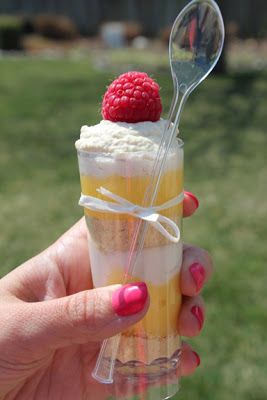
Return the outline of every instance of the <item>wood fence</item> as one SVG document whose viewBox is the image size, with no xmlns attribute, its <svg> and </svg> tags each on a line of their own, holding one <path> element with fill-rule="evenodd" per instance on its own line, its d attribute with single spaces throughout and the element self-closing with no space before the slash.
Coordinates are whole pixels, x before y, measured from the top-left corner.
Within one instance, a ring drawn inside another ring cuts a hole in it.
<svg viewBox="0 0 267 400">
<path fill-rule="evenodd" d="M 35 15 L 40 13 L 66 15 L 73 19 L 82 33 L 89 34 L 95 34 L 98 30 L 100 24 L 105 21 L 112 21 L 124 20 L 137 21 L 142 25 L 144 34 L 149 35 L 157 35 L 160 29 L 172 23 L 179 10 L 189 1 L 186 0 L 0 0 L 0 13 L 11 14 Z M 249 37 L 267 36 L 267 0 L 218 0 L 222 10 L 224 17 L 227 22 L 233 22 L 237 25 L 240 36 Z"/>
</svg>

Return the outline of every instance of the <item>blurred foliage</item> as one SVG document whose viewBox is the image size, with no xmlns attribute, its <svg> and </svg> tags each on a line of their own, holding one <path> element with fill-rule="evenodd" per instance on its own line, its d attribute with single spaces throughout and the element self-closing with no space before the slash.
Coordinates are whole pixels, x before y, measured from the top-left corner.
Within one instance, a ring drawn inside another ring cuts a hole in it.
<svg viewBox="0 0 267 400">
<path fill-rule="evenodd" d="M 21 43 L 21 37 L 23 25 L 22 24 L 22 19 L 19 17 L 7 15 L 0 15 L 0 49 L 7 50 L 16 50 L 20 49 Z"/>
<path fill-rule="evenodd" d="M 71 40 L 78 37 L 78 33 L 77 28 L 74 23 L 71 19 L 65 16 L 57 15 L 42 14 L 36 16 L 32 18 L 33 31 L 36 33 L 48 38 L 55 39 L 67 40 Z"/>
</svg>

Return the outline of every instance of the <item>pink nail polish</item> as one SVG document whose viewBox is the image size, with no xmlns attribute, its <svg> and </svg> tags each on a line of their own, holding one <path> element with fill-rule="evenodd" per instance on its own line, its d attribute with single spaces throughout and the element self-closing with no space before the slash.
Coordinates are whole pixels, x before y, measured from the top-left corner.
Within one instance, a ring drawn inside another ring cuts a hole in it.
<svg viewBox="0 0 267 400">
<path fill-rule="evenodd" d="M 189 268 L 189 270 L 195 282 L 197 291 L 198 291 L 202 288 L 206 275 L 205 268 L 199 263 L 193 263 Z"/>
<path fill-rule="evenodd" d="M 122 316 L 129 316 L 135 314 L 139 312 L 143 309 L 146 302 L 148 295 L 147 285 L 143 282 L 138 282 L 136 283 L 132 283 L 125 285 L 114 292 L 112 298 L 112 304 L 113 308 L 117 315 Z"/>
<path fill-rule="evenodd" d="M 197 320 L 199 325 L 199 330 L 201 330 L 204 322 L 204 317 L 202 309 L 198 306 L 194 306 L 191 308 L 191 312 Z"/>
<path fill-rule="evenodd" d="M 197 354 L 194 350 L 193 353 L 196 359 L 197 364 L 197 368 L 200 364 L 201 362 L 200 356 L 199 358 L 198 352 Z"/>
<path fill-rule="evenodd" d="M 195 202 L 196 208 L 200 207 L 199 206 L 199 201 L 196 196 L 192 193 L 188 191 L 184 191 L 184 193 L 188 196 Z"/>
</svg>

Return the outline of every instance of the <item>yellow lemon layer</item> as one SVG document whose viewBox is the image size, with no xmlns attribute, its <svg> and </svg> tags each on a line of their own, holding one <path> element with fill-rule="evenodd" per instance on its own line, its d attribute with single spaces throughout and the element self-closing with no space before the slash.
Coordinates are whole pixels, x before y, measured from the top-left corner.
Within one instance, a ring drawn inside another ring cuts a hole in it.
<svg viewBox="0 0 267 400">
<path fill-rule="evenodd" d="M 81 187 L 84 194 L 100 198 L 104 200 L 110 201 L 95 190 L 101 187 L 101 186 L 137 205 L 142 205 L 143 199 L 150 180 L 150 176 L 143 176 L 125 177 L 118 175 L 111 175 L 104 178 L 98 178 L 94 176 L 86 175 L 81 175 Z M 158 193 L 155 203 L 155 205 L 160 205 L 173 198 L 182 192 L 183 188 L 183 168 L 168 171 L 162 176 Z M 107 213 L 95 212 L 85 209 L 85 215 L 92 216 L 99 218 L 104 218 L 108 219 L 115 217 Z M 175 206 L 175 213 L 177 216 L 182 214 L 182 204 Z M 173 209 L 165 210 L 161 214 L 168 216 L 173 215 L 174 207 L 171 208 Z M 125 215 L 123 216 L 116 215 L 116 218 L 125 218 Z"/>
<path fill-rule="evenodd" d="M 178 273 L 166 282 L 166 283 L 158 285 L 148 281 L 146 281 L 148 288 L 150 299 L 150 304 L 149 309 L 145 317 L 138 323 L 124 332 L 124 335 L 130 336 L 135 335 L 142 336 L 165 337 L 169 335 L 177 335 L 178 333 L 177 329 L 178 319 L 182 298 L 180 290 L 180 274 Z M 123 281 L 123 272 L 119 269 L 112 272 L 109 277 L 107 284 L 114 284 Z M 142 281 L 141 277 L 133 277 L 127 282 L 135 282 Z"/>
</svg>

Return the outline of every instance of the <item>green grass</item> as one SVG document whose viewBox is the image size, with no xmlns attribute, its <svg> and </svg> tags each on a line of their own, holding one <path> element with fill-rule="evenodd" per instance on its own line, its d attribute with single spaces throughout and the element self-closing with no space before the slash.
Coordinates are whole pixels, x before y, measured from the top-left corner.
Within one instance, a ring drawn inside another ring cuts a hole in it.
<svg viewBox="0 0 267 400">
<path fill-rule="evenodd" d="M 265 400 L 267 391 L 267 343 L 266 247 L 267 184 L 266 157 L 267 139 L 266 128 L 267 75 L 263 73 L 234 74 L 221 77 L 213 76 L 203 83 L 188 101 L 182 119 L 180 130 L 185 142 L 186 187 L 198 195 L 201 205 L 195 216 L 184 223 L 184 235 L 186 240 L 206 248 L 213 254 L 216 270 L 212 280 L 204 292 L 207 305 L 207 321 L 203 334 L 192 342 L 202 358 L 202 364 L 194 376 L 183 380 L 180 400 Z M 74 141 L 79 135 L 79 129 L 82 124 L 94 124 L 101 118 L 99 112 L 101 97 L 107 84 L 114 76 L 107 72 L 96 71 L 85 61 L 51 60 L 25 59 L 16 60 L 2 59 L 0 65 L 0 90 L 1 94 L 0 111 L 0 219 L 1 229 L 0 233 L 1 275 L 5 273 L 47 246 L 83 214 L 77 205 L 80 189 Z M 172 92 L 171 82 L 168 73 L 155 71 L 154 76 L 162 86 L 163 102 L 167 110 Z"/>
</svg>

